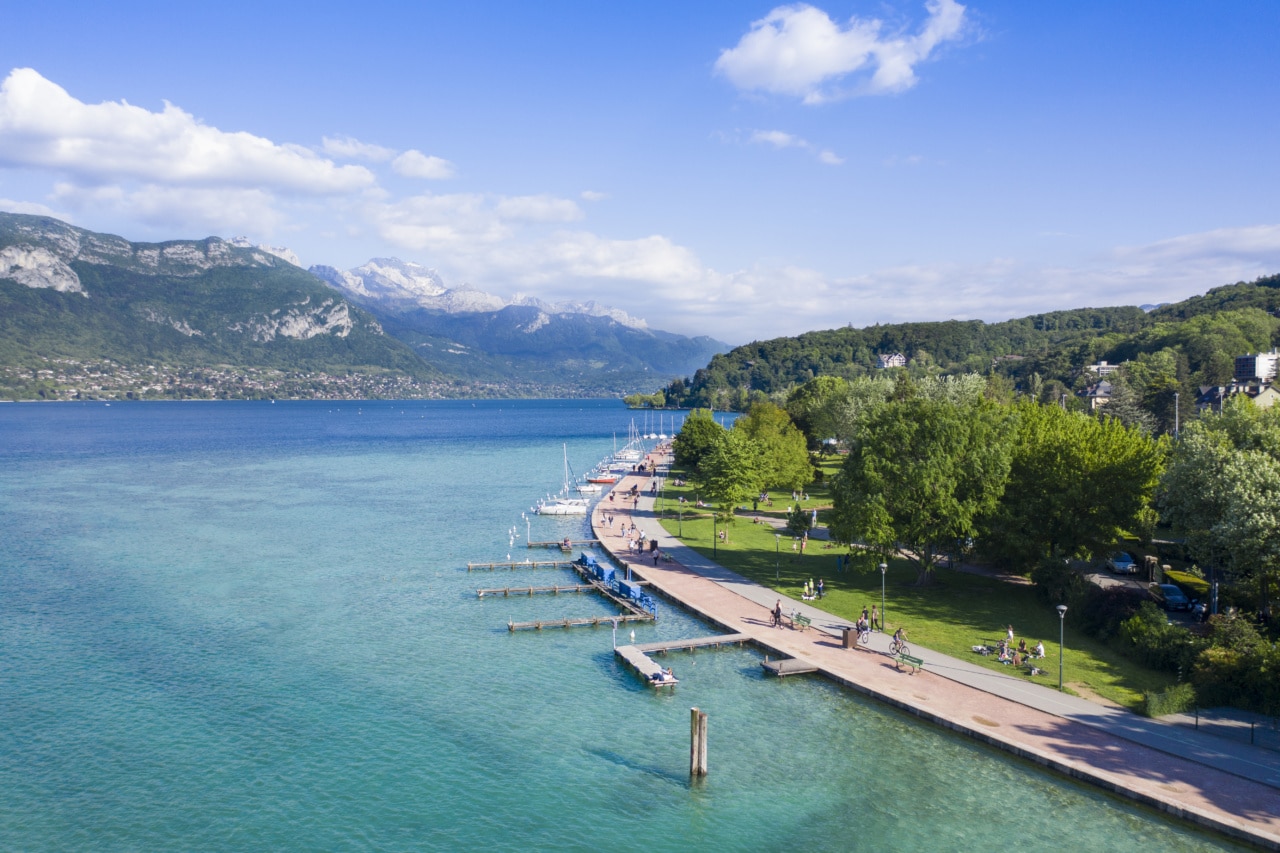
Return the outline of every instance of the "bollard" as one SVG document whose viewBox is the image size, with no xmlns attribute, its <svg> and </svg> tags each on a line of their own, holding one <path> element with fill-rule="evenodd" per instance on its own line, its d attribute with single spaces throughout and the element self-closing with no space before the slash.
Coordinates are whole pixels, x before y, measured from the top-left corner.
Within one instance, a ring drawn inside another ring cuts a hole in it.
<svg viewBox="0 0 1280 853">
<path fill-rule="evenodd" d="M 696 707 L 692 707 L 691 712 L 690 732 L 691 736 L 690 755 L 690 773 L 691 777 L 707 776 L 707 714 L 702 712 Z"/>
</svg>

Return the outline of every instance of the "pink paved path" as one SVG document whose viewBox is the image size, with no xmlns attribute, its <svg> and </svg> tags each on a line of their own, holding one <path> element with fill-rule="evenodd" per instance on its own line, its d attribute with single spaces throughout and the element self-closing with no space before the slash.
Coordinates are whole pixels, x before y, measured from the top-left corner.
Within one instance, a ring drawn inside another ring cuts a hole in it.
<svg viewBox="0 0 1280 853">
<path fill-rule="evenodd" d="M 672 600 L 731 632 L 749 634 L 759 646 L 778 655 L 801 658 L 816 665 L 824 676 L 948 728 L 1118 794 L 1268 848 L 1280 849 L 1280 793 L 1274 788 L 1167 754 L 925 671 L 912 675 L 896 669 L 891 659 L 873 650 L 845 650 L 837 640 L 822 632 L 772 628 L 768 609 L 673 561 L 654 566 L 651 560 L 628 554 L 620 530 L 632 501 L 621 499 L 621 492 L 636 483 L 642 491 L 650 483 L 647 476 L 631 475 L 613 487 L 619 498 L 611 508 L 607 500 L 599 502 L 590 522 L 605 549 Z M 636 519 L 639 527 L 658 525 L 652 516 Z M 611 531 L 603 517 L 610 510 L 618 517 Z"/>
</svg>

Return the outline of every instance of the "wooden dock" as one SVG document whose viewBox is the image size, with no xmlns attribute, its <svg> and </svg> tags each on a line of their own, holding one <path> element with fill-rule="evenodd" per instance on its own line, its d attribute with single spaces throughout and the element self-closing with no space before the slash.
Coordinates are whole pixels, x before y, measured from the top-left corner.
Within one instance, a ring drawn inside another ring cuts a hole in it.
<svg viewBox="0 0 1280 853">
<path fill-rule="evenodd" d="M 611 616 L 605 615 L 601 616 L 542 620 L 527 622 L 507 622 L 508 631 L 513 632 L 526 629 L 541 630 L 545 628 L 565 628 L 585 626 L 597 627 L 601 625 L 612 625 L 616 622 L 621 623 L 641 621 L 653 621 L 654 617 L 646 612 L 642 614 L 626 614 Z"/>
<path fill-rule="evenodd" d="M 762 667 L 767 671 L 775 674 L 780 678 L 788 675 L 812 673 L 817 671 L 817 666 L 798 659 L 789 658 L 771 661 L 767 659 L 761 662 Z"/>
<path fill-rule="evenodd" d="M 467 564 L 467 572 L 482 571 L 532 569 L 565 569 L 571 567 L 572 561 L 567 560 L 549 561 L 526 561 L 519 562 L 513 561 L 479 562 Z"/>
<path fill-rule="evenodd" d="M 526 548 L 561 548 L 565 545 L 564 540 L 555 540 L 553 541 L 530 541 L 526 543 Z M 568 543 L 570 548 L 583 547 L 599 547 L 602 543 L 597 539 L 590 539 L 586 540 L 572 540 Z"/>
<path fill-rule="evenodd" d="M 577 593 L 595 591 L 593 586 L 584 584 L 566 586 L 518 587 L 494 588 L 483 588 L 477 590 L 477 598 L 500 595 L 506 597 L 513 595 L 557 594 L 570 592 Z"/>
<path fill-rule="evenodd" d="M 665 670 L 640 650 L 638 646 L 628 645 L 614 648 L 615 655 L 643 678 L 646 684 L 656 688 L 673 687 L 678 683 L 678 679 L 668 679 L 664 677 Z"/>
<path fill-rule="evenodd" d="M 678 679 L 668 680 L 661 678 L 665 670 L 648 656 L 654 653 L 665 653 L 669 651 L 690 651 L 701 648 L 718 648 L 728 645 L 740 645 L 750 641 L 750 636 L 746 634 L 730 634 L 687 639 L 661 641 L 615 647 L 615 655 L 643 677 L 646 683 L 656 688 L 673 687 L 678 683 Z"/>
<path fill-rule="evenodd" d="M 751 640 L 750 635 L 739 633 L 678 640 L 659 641 L 650 643 L 636 644 L 632 647 L 643 653 L 665 653 L 669 651 L 690 651 L 700 648 L 719 648 L 725 645 L 740 645 Z"/>
</svg>

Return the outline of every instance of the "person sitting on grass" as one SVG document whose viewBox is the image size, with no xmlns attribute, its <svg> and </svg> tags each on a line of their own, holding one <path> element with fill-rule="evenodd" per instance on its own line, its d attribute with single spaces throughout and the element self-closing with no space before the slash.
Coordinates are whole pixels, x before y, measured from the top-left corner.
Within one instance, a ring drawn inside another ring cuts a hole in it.
<svg viewBox="0 0 1280 853">
<path fill-rule="evenodd" d="M 1045 649 L 1042 641 L 1038 641 L 1035 647 L 1034 652 L 1035 657 L 1040 658 L 1045 658 Z"/>
</svg>

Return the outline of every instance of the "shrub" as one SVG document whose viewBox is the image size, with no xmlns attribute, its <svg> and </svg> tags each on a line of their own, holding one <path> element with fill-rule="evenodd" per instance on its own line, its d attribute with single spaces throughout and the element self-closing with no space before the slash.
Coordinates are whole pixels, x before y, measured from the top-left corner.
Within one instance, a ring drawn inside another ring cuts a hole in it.
<svg viewBox="0 0 1280 853">
<path fill-rule="evenodd" d="M 1134 616 L 1146 599 L 1145 594 L 1126 586 L 1117 586 L 1104 589 L 1096 587 L 1088 589 L 1084 598 L 1080 603 L 1081 618 L 1077 623 L 1086 633 L 1105 641 L 1115 636 L 1124 622 Z"/>
<path fill-rule="evenodd" d="M 1164 613 L 1149 601 L 1144 601 L 1134 615 L 1120 624 L 1118 635 L 1123 646 L 1131 650 L 1135 659 L 1153 668 L 1174 672 L 1189 666 L 1203 646 L 1188 630 L 1169 623 Z"/>
<path fill-rule="evenodd" d="M 1144 694 L 1143 712 L 1146 716 L 1154 718 L 1177 713 L 1181 713 L 1195 707 L 1197 699 L 1195 689 L 1192 684 L 1183 681 L 1165 692 Z"/>
</svg>

